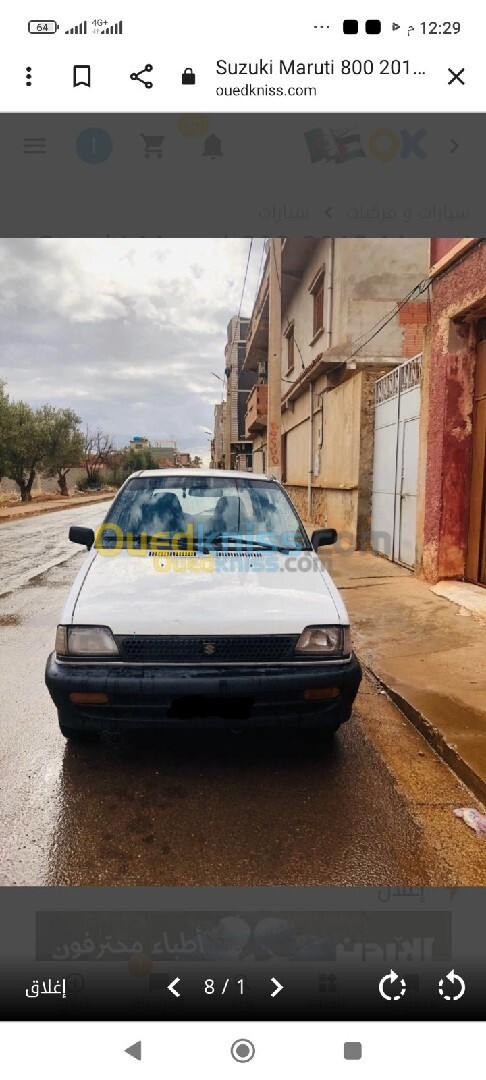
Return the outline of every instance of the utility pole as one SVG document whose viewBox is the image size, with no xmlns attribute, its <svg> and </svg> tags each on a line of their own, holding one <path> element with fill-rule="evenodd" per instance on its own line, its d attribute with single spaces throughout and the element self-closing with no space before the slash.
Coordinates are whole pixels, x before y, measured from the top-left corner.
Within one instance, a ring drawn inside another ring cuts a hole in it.
<svg viewBox="0 0 486 1080">
<path fill-rule="evenodd" d="M 232 373 L 232 368 L 228 365 L 225 369 L 226 381 L 226 388 L 227 386 L 224 414 L 224 466 L 225 470 L 231 470 L 231 413 L 232 391 L 231 383 Z"/>
<path fill-rule="evenodd" d="M 280 480 L 281 476 L 281 340 L 282 302 L 281 293 L 282 271 L 282 239 L 278 237 L 270 239 L 269 284 L 269 330 L 268 353 L 268 403 L 267 426 L 267 464 L 266 471 Z"/>
</svg>

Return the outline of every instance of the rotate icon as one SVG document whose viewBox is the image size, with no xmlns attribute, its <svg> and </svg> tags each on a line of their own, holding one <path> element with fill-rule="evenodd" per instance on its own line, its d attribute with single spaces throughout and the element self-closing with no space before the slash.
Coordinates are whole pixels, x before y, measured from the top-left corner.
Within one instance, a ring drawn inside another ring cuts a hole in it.
<svg viewBox="0 0 486 1080">
<path fill-rule="evenodd" d="M 445 977 L 439 980 L 439 994 L 447 1001 L 455 1001 L 460 999 L 465 993 L 465 981 L 452 969 Z M 449 985 L 444 985 L 446 980 L 448 981 Z"/>
<path fill-rule="evenodd" d="M 392 968 L 389 973 L 380 980 L 379 987 L 379 991 L 382 997 L 388 1001 L 398 1001 L 406 994 L 406 983 L 404 979 L 399 977 Z M 388 993 L 387 990 L 396 991 Z"/>
</svg>

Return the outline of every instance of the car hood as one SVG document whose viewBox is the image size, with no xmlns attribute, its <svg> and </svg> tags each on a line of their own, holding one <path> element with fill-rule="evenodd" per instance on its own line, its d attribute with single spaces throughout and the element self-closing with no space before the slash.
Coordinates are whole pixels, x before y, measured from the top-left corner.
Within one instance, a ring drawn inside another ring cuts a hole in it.
<svg viewBox="0 0 486 1080">
<path fill-rule="evenodd" d="M 291 557 L 275 552 L 241 555 L 215 554 L 209 561 L 191 556 L 184 558 L 185 570 L 181 570 L 181 556 L 164 556 L 159 572 L 153 556 L 134 554 L 124 550 L 110 556 L 92 553 L 78 576 L 63 614 L 63 621 L 67 623 L 108 625 L 115 634 L 277 634 L 300 633 L 306 625 L 348 623 L 347 613 L 337 590 L 316 555 L 310 551 Z"/>
</svg>

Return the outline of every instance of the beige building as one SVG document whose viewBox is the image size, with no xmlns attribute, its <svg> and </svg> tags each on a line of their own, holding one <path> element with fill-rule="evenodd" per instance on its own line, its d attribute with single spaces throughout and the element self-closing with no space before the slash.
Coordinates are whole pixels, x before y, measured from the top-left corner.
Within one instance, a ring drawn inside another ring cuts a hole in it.
<svg viewBox="0 0 486 1080">
<path fill-rule="evenodd" d="M 224 416 L 224 433 L 223 454 L 226 468 L 239 468 L 247 466 L 247 456 L 251 458 L 252 446 L 246 437 L 245 426 L 245 415 L 248 396 L 256 378 L 253 373 L 244 369 L 244 363 L 246 355 L 246 339 L 249 323 L 249 318 L 234 316 L 229 322 L 227 328 L 227 339 L 225 353 L 226 398 Z"/>
<path fill-rule="evenodd" d="M 310 238 L 284 238 L 281 242 L 281 268 L 277 282 L 280 299 L 280 343 L 281 411 L 280 474 L 302 517 L 349 534 L 352 545 L 369 546 L 373 462 L 374 386 L 377 377 L 417 353 L 427 313 L 423 298 L 409 300 L 397 313 L 397 306 L 428 273 L 428 244 L 426 239 Z M 272 262 L 269 254 L 248 331 L 245 368 L 256 373 L 258 380 L 247 401 L 246 432 L 253 443 L 253 471 L 272 471 L 267 444 L 267 392 L 269 329 L 269 291 Z"/>
<path fill-rule="evenodd" d="M 163 465 L 166 466 L 175 465 L 178 453 L 177 442 L 173 440 L 150 439 L 144 436 L 136 435 L 130 441 L 129 446 L 130 450 L 141 451 L 139 450 L 149 451 L 152 456 L 159 466 Z"/>
</svg>

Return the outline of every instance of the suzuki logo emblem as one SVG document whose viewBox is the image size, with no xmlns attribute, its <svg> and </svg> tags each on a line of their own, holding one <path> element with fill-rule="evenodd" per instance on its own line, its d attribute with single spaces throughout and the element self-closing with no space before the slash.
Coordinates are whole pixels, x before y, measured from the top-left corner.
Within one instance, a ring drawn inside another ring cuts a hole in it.
<svg viewBox="0 0 486 1080">
<path fill-rule="evenodd" d="M 214 654 L 216 646 L 213 642 L 203 642 L 203 650 L 204 654 L 209 655 L 210 655 Z"/>
</svg>

